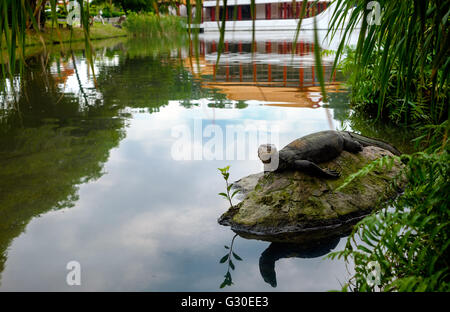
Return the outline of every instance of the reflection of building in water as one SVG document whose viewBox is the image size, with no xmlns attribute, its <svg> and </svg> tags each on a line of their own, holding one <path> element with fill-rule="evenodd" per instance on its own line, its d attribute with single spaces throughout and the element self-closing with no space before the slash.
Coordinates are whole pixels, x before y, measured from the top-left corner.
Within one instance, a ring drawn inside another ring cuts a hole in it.
<svg viewBox="0 0 450 312">
<path fill-rule="evenodd" d="M 66 84 L 68 78 L 74 74 L 75 72 L 73 65 L 63 60 L 59 60 L 61 61 L 53 65 L 52 71 L 52 75 L 55 82 L 55 83 L 60 84 Z"/>
<path fill-rule="evenodd" d="M 310 43 L 298 42 L 294 48 L 291 42 L 274 42 L 268 41 L 258 43 L 253 47 L 256 53 L 253 57 L 242 58 L 241 52 L 251 50 L 251 44 L 235 43 L 237 44 L 225 43 L 224 49 L 224 53 L 221 57 L 221 63 L 216 69 L 216 81 L 223 81 L 256 82 L 267 85 L 278 85 L 299 87 L 319 85 L 316 75 L 313 55 L 314 51 L 314 44 Z M 214 41 L 206 44 L 205 59 L 214 62 L 217 50 L 217 45 Z M 323 67 L 325 77 L 331 77 L 331 72 L 332 64 L 325 63 Z"/>
<path fill-rule="evenodd" d="M 314 44 L 302 41 L 294 45 L 287 41 L 274 41 L 258 42 L 254 45 L 248 42 L 225 42 L 218 66 L 216 64 L 218 43 L 214 41 L 201 41 L 200 46 L 200 61 L 197 68 L 194 57 L 192 61 L 193 72 L 200 75 L 212 77 L 203 81 L 203 87 L 216 88 L 226 95 L 228 99 L 237 101 L 254 100 L 262 101 L 269 105 L 276 105 L 306 107 L 318 107 L 322 98 L 318 81 L 314 59 Z M 323 63 L 323 71 L 325 79 L 332 79 L 327 84 L 328 92 L 339 92 L 339 84 L 336 80 L 336 76 L 332 71 L 332 59 L 326 59 Z M 253 45 L 254 54 L 250 53 Z"/>
</svg>

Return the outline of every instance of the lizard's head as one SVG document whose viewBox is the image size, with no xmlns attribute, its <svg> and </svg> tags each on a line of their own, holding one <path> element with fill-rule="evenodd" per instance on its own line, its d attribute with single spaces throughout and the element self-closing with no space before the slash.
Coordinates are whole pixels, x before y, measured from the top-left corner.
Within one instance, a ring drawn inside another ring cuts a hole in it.
<svg viewBox="0 0 450 312">
<path fill-rule="evenodd" d="M 258 149 L 258 156 L 261 161 L 265 164 L 269 164 L 271 162 L 272 158 L 273 155 L 277 154 L 278 151 L 277 150 L 275 146 L 276 145 L 270 144 L 262 144 L 264 145 L 260 145 Z"/>
</svg>

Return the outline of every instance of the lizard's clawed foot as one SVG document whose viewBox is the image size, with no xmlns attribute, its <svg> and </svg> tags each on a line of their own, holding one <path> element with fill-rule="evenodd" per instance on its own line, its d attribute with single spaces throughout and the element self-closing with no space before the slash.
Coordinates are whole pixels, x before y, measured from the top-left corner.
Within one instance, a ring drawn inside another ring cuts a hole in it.
<svg viewBox="0 0 450 312">
<path fill-rule="evenodd" d="M 329 176 L 327 177 L 334 178 L 339 178 L 341 176 L 340 172 L 330 169 L 324 169 L 324 172 Z"/>
</svg>

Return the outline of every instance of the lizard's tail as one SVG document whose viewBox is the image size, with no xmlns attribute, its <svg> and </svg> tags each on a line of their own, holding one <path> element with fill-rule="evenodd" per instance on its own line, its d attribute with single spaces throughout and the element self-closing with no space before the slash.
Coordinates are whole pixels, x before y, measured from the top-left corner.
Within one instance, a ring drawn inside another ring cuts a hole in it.
<svg viewBox="0 0 450 312">
<path fill-rule="evenodd" d="M 389 143 L 386 142 L 379 139 L 377 139 L 366 137 L 362 135 L 351 132 L 347 132 L 352 138 L 353 139 L 361 144 L 361 145 L 366 146 L 376 146 L 385 149 L 389 151 L 393 154 L 397 156 L 399 156 L 403 154 L 394 146 Z"/>
</svg>

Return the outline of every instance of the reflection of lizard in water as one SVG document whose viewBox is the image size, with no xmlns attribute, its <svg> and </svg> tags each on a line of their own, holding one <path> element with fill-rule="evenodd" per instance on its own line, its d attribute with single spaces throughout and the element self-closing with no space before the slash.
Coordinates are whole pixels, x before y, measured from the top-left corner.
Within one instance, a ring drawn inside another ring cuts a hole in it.
<svg viewBox="0 0 450 312">
<path fill-rule="evenodd" d="M 325 242 L 321 242 L 314 246 L 306 246 L 297 244 L 281 243 L 271 243 L 267 249 L 261 254 L 259 261 L 259 266 L 261 275 L 265 281 L 273 287 L 277 286 L 275 267 L 275 262 L 280 259 L 296 257 L 297 258 L 314 258 L 323 256 L 327 254 L 336 247 L 340 240 L 340 238 L 334 238 L 336 239 L 329 240 Z"/>
</svg>

